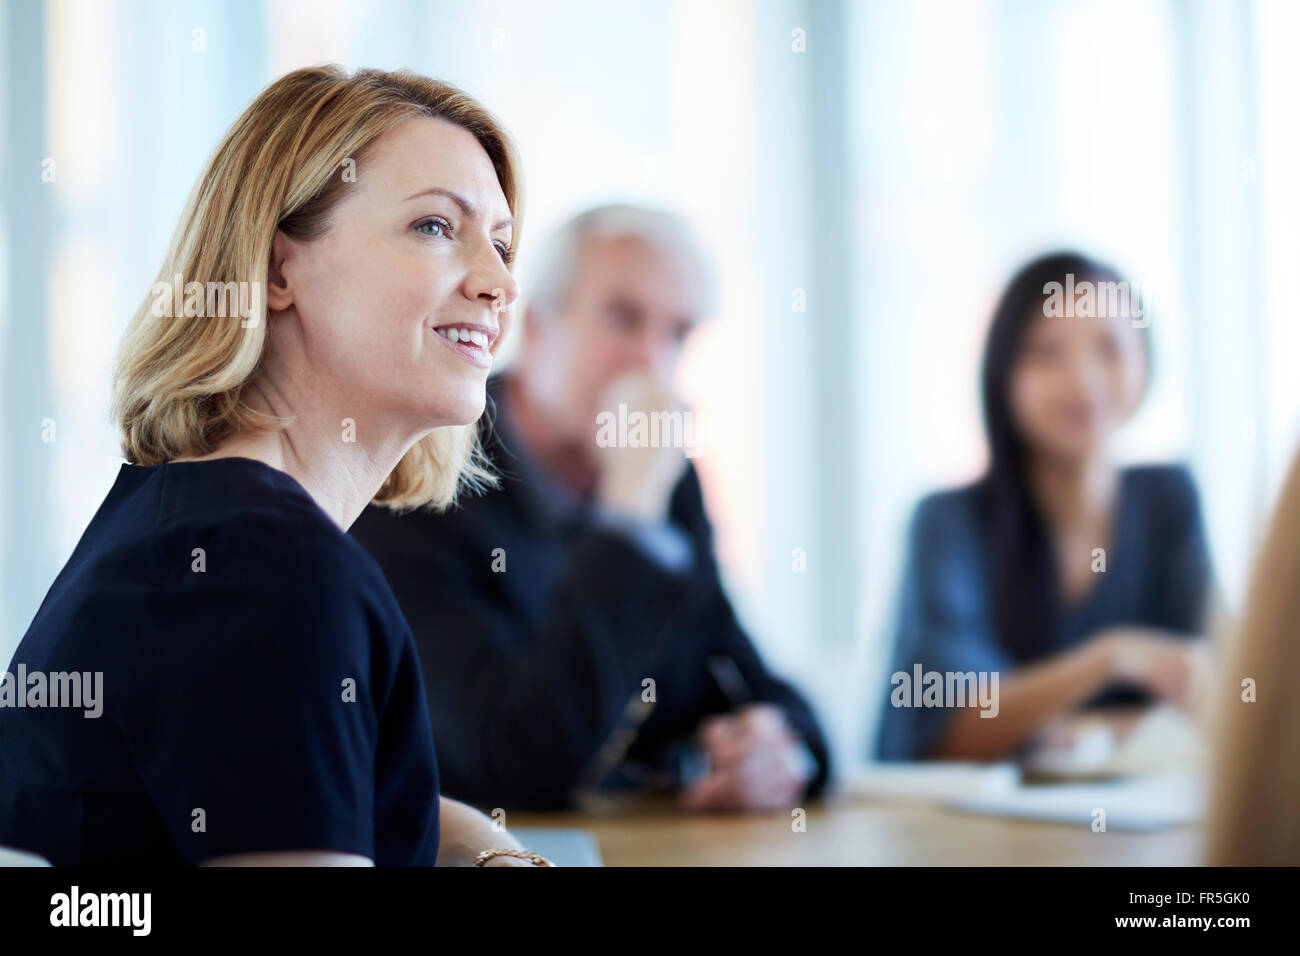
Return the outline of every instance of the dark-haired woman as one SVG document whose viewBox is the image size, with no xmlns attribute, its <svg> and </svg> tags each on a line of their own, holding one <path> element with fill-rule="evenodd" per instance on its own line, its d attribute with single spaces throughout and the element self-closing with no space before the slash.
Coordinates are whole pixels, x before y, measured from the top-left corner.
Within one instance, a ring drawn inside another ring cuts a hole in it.
<svg viewBox="0 0 1300 956">
<path fill-rule="evenodd" d="M 913 517 L 893 672 L 998 674 L 996 717 L 980 717 L 994 710 L 940 699 L 939 706 L 916 706 L 914 697 L 903 700 L 896 680 L 885 706 L 877 750 L 880 759 L 992 759 L 1016 754 L 1057 718 L 1084 707 L 1138 703 L 1155 699 L 1188 705 L 1203 659 L 1199 635 L 1212 579 L 1196 491 L 1188 472 L 1179 466 L 1118 467 L 1112 456 L 1111 437 L 1137 408 L 1150 376 L 1151 354 L 1139 295 L 1113 268 L 1074 254 L 1055 254 L 1031 262 L 1015 276 L 1000 299 L 986 343 L 982 368 L 982 401 L 990 449 L 989 471 L 974 485 L 925 497 Z"/>
</svg>

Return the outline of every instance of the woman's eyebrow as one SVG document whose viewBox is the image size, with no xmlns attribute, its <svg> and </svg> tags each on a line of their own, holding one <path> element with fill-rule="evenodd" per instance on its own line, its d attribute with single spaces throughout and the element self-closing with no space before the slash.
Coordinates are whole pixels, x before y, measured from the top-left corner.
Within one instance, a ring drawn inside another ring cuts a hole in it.
<svg viewBox="0 0 1300 956">
<path fill-rule="evenodd" d="M 472 203 L 453 191 L 443 188 L 435 187 L 418 192 L 407 197 L 404 202 L 412 200 L 423 196 L 432 194 L 441 195 L 452 200 L 461 210 L 466 217 L 473 219 L 478 219 L 478 212 Z M 509 218 L 496 223 L 493 227 L 493 231 L 512 226 L 514 222 L 514 218 Z"/>
</svg>

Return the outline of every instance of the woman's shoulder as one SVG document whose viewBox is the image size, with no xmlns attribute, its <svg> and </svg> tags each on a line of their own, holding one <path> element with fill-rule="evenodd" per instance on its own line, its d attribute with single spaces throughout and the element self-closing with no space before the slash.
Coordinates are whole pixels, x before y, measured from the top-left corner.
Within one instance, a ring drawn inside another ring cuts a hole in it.
<svg viewBox="0 0 1300 956">
<path fill-rule="evenodd" d="M 348 620 L 359 615 L 382 624 L 386 633 L 400 632 L 406 623 L 384 575 L 370 552 L 318 510 L 315 514 L 301 503 L 291 500 L 229 517 L 210 526 L 212 545 L 243 556 L 240 575 L 259 575 L 274 586 L 259 589 L 265 601 L 296 609 L 323 622 Z"/>
<path fill-rule="evenodd" d="M 1194 519 L 1199 513 L 1199 495 L 1190 469 L 1182 463 L 1159 463 L 1127 466 L 1121 472 L 1125 496 L 1148 513 L 1170 521 L 1179 522 Z"/>
<path fill-rule="evenodd" d="M 930 491 L 922 496 L 915 506 L 912 517 L 914 529 L 944 530 L 973 529 L 979 519 L 981 495 L 980 484 L 976 482 L 954 487 Z"/>
<path fill-rule="evenodd" d="M 240 548 L 242 558 L 250 563 L 273 567 L 287 574 L 298 571 L 327 575 L 338 574 L 362 584 L 372 584 L 376 569 L 371 559 L 319 506 L 295 479 L 262 463 L 246 459 L 220 459 L 215 461 L 172 463 L 159 499 L 159 528 L 173 534 L 180 531 Z"/>
<path fill-rule="evenodd" d="M 412 659 L 413 636 L 387 580 L 371 555 L 327 516 L 301 488 L 272 478 L 277 487 L 247 493 L 239 509 L 221 508 L 206 512 L 192 528 L 205 533 L 205 573 L 187 587 L 179 611 L 191 620 L 201 617 L 208 623 L 188 626 L 192 642 L 212 649 L 219 633 L 220 656 L 228 661 L 250 658 L 275 671 L 292 670 L 309 683 L 320 683 L 338 674 L 353 675 L 382 695 L 403 662 Z"/>
<path fill-rule="evenodd" d="M 399 636 L 406 622 L 380 569 L 368 552 L 335 524 L 295 479 L 264 464 L 245 459 L 222 459 L 161 466 L 165 471 L 142 478 L 157 485 L 142 500 L 158 516 L 152 530 L 135 547 L 179 553 L 186 561 L 185 574 L 155 577 L 158 587 L 180 586 L 193 601 L 235 594 L 256 603 L 267 619 L 298 620 L 315 624 L 326 632 L 357 629 L 350 624 L 362 620 L 383 625 L 379 630 Z"/>
<path fill-rule="evenodd" d="M 1150 493 L 1168 493 L 1195 494 L 1195 483 L 1190 470 L 1185 464 L 1176 462 L 1129 465 L 1121 470 L 1123 479 L 1134 487 Z"/>
<path fill-rule="evenodd" d="M 924 562 L 941 557 L 947 561 L 955 561 L 962 565 L 978 560 L 983 538 L 982 499 L 979 483 L 932 491 L 922 496 L 914 507 L 908 529 L 908 538 L 911 551 L 915 558 Z"/>
</svg>

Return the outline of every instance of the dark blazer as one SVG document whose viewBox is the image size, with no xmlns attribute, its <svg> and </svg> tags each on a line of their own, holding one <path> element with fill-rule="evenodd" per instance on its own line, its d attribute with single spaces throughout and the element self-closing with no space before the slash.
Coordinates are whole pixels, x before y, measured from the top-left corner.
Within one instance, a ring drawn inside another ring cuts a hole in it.
<svg viewBox="0 0 1300 956">
<path fill-rule="evenodd" d="M 999 640 L 991 614 L 991 536 L 978 485 L 932 494 L 919 503 L 912 521 L 908 559 L 903 579 L 892 673 L 911 672 L 917 662 L 927 671 L 1007 673 L 1020 666 L 1068 650 L 1106 628 L 1124 625 L 1144 626 L 1191 636 L 1199 633 L 1214 582 L 1196 488 L 1189 473 L 1180 466 L 1140 466 L 1122 470 L 1113 542 L 1107 550 L 1107 568 L 1091 591 L 1076 605 L 1059 608 L 1047 644 L 1027 655 L 1010 653 Z M 883 711 L 877 743 L 879 759 L 922 759 L 936 744 L 952 712 L 941 708 L 892 707 L 888 682 L 881 693 Z M 1115 687 L 1101 693 L 1088 706 L 1139 702 L 1148 698 L 1136 689 Z"/>
<path fill-rule="evenodd" d="M 595 520 L 590 508 L 558 509 L 542 472 L 512 437 L 507 408 L 497 407 L 497 425 L 485 437 L 485 447 L 501 479 L 501 489 L 465 498 L 446 514 L 422 510 L 401 515 L 371 506 L 351 530 L 382 566 L 417 639 L 438 753 L 443 793 L 478 805 L 544 809 L 570 805 L 575 788 L 589 784 L 598 751 L 610 740 L 635 734 L 622 765 L 668 771 L 702 719 L 750 700 L 780 705 L 818 763 L 808 796 L 823 789 L 830 768 L 827 747 L 812 711 L 795 690 L 769 672 L 739 624 L 718 578 L 700 484 L 689 467 L 670 500 L 670 518 L 688 554 L 689 568 L 675 572 L 633 535 Z M 500 378 L 489 383 L 489 398 L 500 406 L 503 390 Z M 654 707 L 642 706 L 648 679 L 653 679 Z"/>
</svg>

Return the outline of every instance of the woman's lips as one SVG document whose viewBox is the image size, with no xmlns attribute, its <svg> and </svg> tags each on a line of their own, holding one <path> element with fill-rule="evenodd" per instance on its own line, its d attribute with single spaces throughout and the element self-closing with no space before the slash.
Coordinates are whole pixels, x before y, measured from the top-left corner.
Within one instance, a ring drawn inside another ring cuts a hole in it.
<svg viewBox="0 0 1300 956">
<path fill-rule="evenodd" d="M 1062 409 L 1062 420 L 1068 427 L 1078 430 L 1099 430 L 1108 424 L 1110 417 L 1106 409 L 1092 406 L 1074 406 Z"/>
<path fill-rule="evenodd" d="M 493 356 L 489 348 L 494 338 L 474 325 L 463 327 L 440 327 L 431 330 L 435 337 L 446 347 L 479 368 L 490 368 L 493 362 Z M 458 337 L 454 342 L 451 337 L 454 334 Z M 468 332 L 468 340 L 462 339 Z"/>
</svg>

